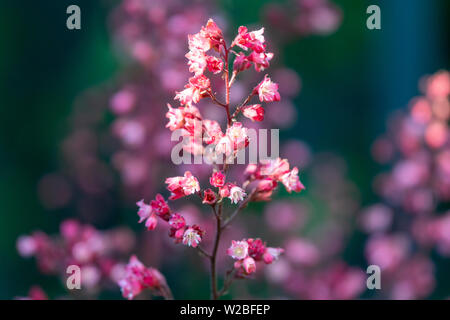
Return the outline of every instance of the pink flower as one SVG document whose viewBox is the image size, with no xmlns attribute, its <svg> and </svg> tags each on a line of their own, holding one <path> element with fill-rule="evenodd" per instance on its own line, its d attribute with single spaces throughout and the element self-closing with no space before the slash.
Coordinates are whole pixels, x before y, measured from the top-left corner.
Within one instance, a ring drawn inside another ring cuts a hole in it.
<svg viewBox="0 0 450 320">
<path fill-rule="evenodd" d="M 256 71 L 260 72 L 264 70 L 269 67 L 269 62 L 273 57 L 273 53 L 268 53 L 264 52 L 258 53 L 256 52 L 252 52 L 248 57 L 248 61 L 250 61 L 254 63 L 255 69 Z"/>
<path fill-rule="evenodd" d="M 186 225 L 184 217 L 177 213 L 174 213 L 171 217 L 169 221 L 169 225 L 173 228 L 177 230 L 182 228 Z"/>
<path fill-rule="evenodd" d="M 205 130 L 204 135 L 204 142 L 208 144 L 214 144 L 218 142 L 224 135 L 218 122 L 213 120 L 209 120 L 207 119 L 202 122 L 203 125 Z"/>
<path fill-rule="evenodd" d="M 204 192 L 203 200 L 202 203 L 211 205 L 215 203 L 217 199 L 216 194 L 210 189 L 206 189 Z"/>
<path fill-rule="evenodd" d="M 261 180 L 256 187 L 255 193 L 252 197 L 252 201 L 270 201 L 273 192 L 277 186 L 277 182 L 270 178 L 266 178 L 266 179 Z"/>
<path fill-rule="evenodd" d="M 289 162 L 285 159 L 278 158 L 274 160 L 269 160 L 264 163 L 263 164 L 260 169 L 260 170 L 255 173 L 258 176 L 265 176 L 270 177 L 276 180 L 278 180 L 285 174 L 289 172 Z"/>
<path fill-rule="evenodd" d="M 236 72 L 241 72 L 251 67 L 251 63 L 245 55 L 244 53 L 240 52 L 238 56 L 236 56 L 236 57 L 233 64 L 233 70 Z"/>
<path fill-rule="evenodd" d="M 145 224 L 148 230 L 154 230 L 156 228 L 157 224 L 157 219 L 156 215 L 152 213 L 148 218 Z"/>
<path fill-rule="evenodd" d="M 140 201 L 136 203 L 139 207 L 138 214 L 140 218 L 139 223 L 144 222 L 142 221 L 147 220 L 145 224 L 146 227 L 150 230 L 152 230 L 156 228 L 157 224 L 157 220 L 156 215 L 152 212 L 152 208 L 151 206 L 144 203 L 144 200 L 140 200 Z"/>
<path fill-rule="evenodd" d="M 264 119 L 264 115 L 265 111 L 263 107 L 259 104 L 256 104 L 252 105 L 244 106 L 242 110 L 243 115 L 253 121 L 263 121 Z"/>
<path fill-rule="evenodd" d="M 164 277 L 155 269 L 151 268 L 147 268 L 133 255 L 130 260 L 125 270 L 125 275 L 118 283 L 121 289 L 123 297 L 130 300 L 140 293 L 143 289 L 147 288 L 152 289 L 156 289 L 162 285 L 165 281 Z"/>
<path fill-rule="evenodd" d="M 188 60 L 189 70 L 189 71 L 193 73 L 197 76 L 203 74 L 203 73 L 207 66 L 206 54 L 202 51 L 198 49 L 194 49 L 193 51 L 192 49 L 185 55 Z M 193 41 L 200 46 L 199 39 L 195 38 L 195 40 L 193 37 Z"/>
<path fill-rule="evenodd" d="M 261 102 L 267 102 L 280 101 L 280 95 L 278 91 L 278 84 L 272 82 L 268 76 L 269 75 L 265 75 L 264 79 L 259 83 L 257 87 L 255 87 L 254 92 L 258 94 Z"/>
<path fill-rule="evenodd" d="M 246 240 L 249 245 L 249 256 L 253 257 L 255 260 L 260 261 L 266 251 L 266 247 L 264 242 L 260 239 L 259 238 L 253 239 L 254 238 L 250 238 Z"/>
<path fill-rule="evenodd" d="M 230 194 L 230 188 L 229 184 L 225 185 L 223 187 L 219 187 L 219 193 L 222 198 L 225 198 L 229 196 Z"/>
<path fill-rule="evenodd" d="M 195 76 L 190 78 L 189 80 L 189 84 L 196 88 L 200 90 L 208 90 L 206 89 L 210 88 L 210 80 L 204 75 L 198 75 L 200 76 Z"/>
<path fill-rule="evenodd" d="M 299 192 L 305 189 L 304 185 L 300 182 L 298 175 L 298 169 L 299 168 L 295 167 L 291 171 L 285 174 L 281 177 L 281 181 L 284 185 L 285 186 L 287 191 L 290 193 L 293 191 L 295 192 Z"/>
<path fill-rule="evenodd" d="M 211 176 L 209 182 L 210 180 L 210 184 L 215 187 L 220 187 L 224 186 L 226 177 L 223 173 L 219 171 L 215 171 Z"/>
<path fill-rule="evenodd" d="M 231 203 L 237 204 L 238 202 L 243 200 L 246 195 L 246 194 L 243 189 L 235 185 L 229 189 L 229 196 L 228 196 L 231 201 Z"/>
<path fill-rule="evenodd" d="M 204 27 L 201 28 L 200 34 L 204 37 L 210 41 L 210 43 L 211 47 L 215 49 L 215 50 L 219 52 L 220 46 L 224 44 L 224 40 L 223 35 L 221 30 L 212 19 L 209 19 L 207 23 Z"/>
<path fill-rule="evenodd" d="M 188 227 L 190 228 L 187 228 L 183 235 L 183 241 L 182 239 L 183 244 L 188 246 L 197 247 L 200 242 L 201 242 L 202 238 L 199 232 L 199 231 L 192 227 Z"/>
<path fill-rule="evenodd" d="M 153 211 L 160 217 L 164 220 L 168 221 L 170 217 L 170 209 L 168 205 L 161 194 L 157 194 L 155 200 L 152 200 L 150 204 L 152 208 Z"/>
<path fill-rule="evenodd" d="M 190 84 L 189 84 L 185 86 L 185 89 L 180 92 L 176 92 L 176 94 L 174 98 L 175 100 L 179 100 L 182 105 L 187 105 L 189 106 L 193 104 L 193 103 L 197 103 L 201 98 L 200 90 L 192 85 Z"/>
<path fill-rule="evenodd" d="M 238 122 L 234 122 L 233 125 L 226 130 L 226 136 L 228 137 L 232 144 L 233 150 L 237 150 L 245 148 L 249 143 L 249 138 L 247 132 L 247 128 L 243 127 L 242 123 Z"/>
<path fill-rule="evenodd" d="M 248 244 L 245 240 L 241 241 L 235 241 L 233 240 L 231 245 L 227 250 L 227 254 L 233 258 L 233 259 L 240 260 L 245 259 L 248 255 Z"/>
<path fill-rule="evenodd" d="M 256 270 L 256 265 L 255 260 L 251 257 L 247 257 L 243 260 L 242 264 L 244 269 L 246 273 L 246 274 L 250 274 L 255 272 Z"/>
<path fill-rule="evenodd" d="M 266 264 L 270 264 L 274 261 L 278 260 L 279 256 L 284 252 L 284 249 L 280 248 L 275 248 L 270 247 L 266 248 L 266 251 L 263 256 L 263 260 Z"/>
<path fill-rule="evenodd" d="M 184 109 L 182 108 L 175 108 L 177 109 L 172 108 L 170 104 L 167 104 L 169 110 L 166 114 L 166 118 L 170 119 L 166 126 L 168 128 L 172 131 L 179 129 L 183 127 L 185 123 L 184 116 Z"/>
<path fill-rule="evenodd" d="M 213 73 L 216 74 L 221 72 L 224 64 L 222 60 L 216 57 L 211 56 L 207 56 L 206 61 L 208 70 Z"/>
<path fill-rule="evenodd" d="M 204 34 L 200 33 L 199 33 L 192 35 L 188 35 L 188 44 L 190 52 L 201 52 L 203 53 L 208 51 L 211 47 L 210 41 L 206 38 Z"/>
<path fill-rule="evenodd" d="M 265 40 L 263 35 L 264 31 L 264 27 L 259 30 L 250 32 L 249 33 L 247 28 L 241 25 L 238 29 L 238 34 L 233 41 L 231 47 L 237 45 L 245 50 L 251 49 L 259 53 L 265 51 L 265 46 L 264 44 Z"/>
<path fill-rule="evenodd" d="M 167 189 L 172 193 L 169 199 L 174 200 L 180 198 L 184 196 L 190 195 L 201 190 L 197 179 L 192 175 L 190 171 L 186 171 L 183 177 L 177 176 L 179 177 L 171 177 L 166 179 L 165 183 L 168 184 Z"/>
<path fill-rule="evenodd" d="M 230 138 L 228 135 L 225 135 L 218 141 L 216 146 L 215 147 L 215 152 L 218 154 L 222 154 L 226 156 L 230 156 L 233 152 L 234 149 L 232 140 Z"/>
</svg>

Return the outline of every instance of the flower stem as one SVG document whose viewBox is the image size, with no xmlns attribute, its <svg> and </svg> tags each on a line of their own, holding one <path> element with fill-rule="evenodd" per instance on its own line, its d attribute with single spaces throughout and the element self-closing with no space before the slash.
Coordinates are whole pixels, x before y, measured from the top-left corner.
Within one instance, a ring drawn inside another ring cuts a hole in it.
<svg viewBox="0 0 450 320">
<path fill-rule="evenodd" d="M 222 229 L 221 220 L 223 204 L 221 203 L 219 206 L 218 213 L 216 217 L 216 234 L 213 251 L 210 257 L 211 265 L 211 295 L 214 300 L 218 299 L 219 297 L 217 286 L 216 263 L 217 253 L 220 241 Z"/>
</svg>

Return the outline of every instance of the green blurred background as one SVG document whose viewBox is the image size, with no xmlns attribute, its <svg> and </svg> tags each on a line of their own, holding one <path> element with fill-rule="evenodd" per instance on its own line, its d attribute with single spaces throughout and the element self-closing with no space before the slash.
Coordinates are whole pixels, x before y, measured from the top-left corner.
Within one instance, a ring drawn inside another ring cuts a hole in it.
<svg viewBox="0 0 450 320">
<path fill-rule="evenodd" d="M 60 287 L 59 279 L 39 275 L 34 262 L 20 258 L 16 252 L 15 241 L 19 235 L 38 229 L 51 233 L 57 232 L 61 219 L 71 216 L 70 209 L 49 212 L 42 207 L 38 199 L 36 189 L 38 179 L 58 166 L 58 145 L 68 131 L 68 118 L 75 99 L 81 92 L 108 80 L 117 72 L 119 64 L 107 25 L 108 14 L 117 2 L 113 1 L 71 0 L 46 1 L 2 0 L 0 4 L 0 131 L 0 299 L 8 299 L 26 293 L 30 285 L 38 283 L 51 292 Z M 326 36 L 313 36 L 290 42 L 280 49 L 282 63 L 298 72 L 302 79 L 302 91 L 297 100 L 299 119 L 296 128 L 281 133 L 282 138 L 293 137 L 300 138 L 312 146 L 314 151 L 329 150 L 342 155 L 349 164 L 350 176 L 358 185 L 364 202 L 372 201 L 371 181 L 377 169 L 370 157 L 370 145 L 378 134 L 384 130 L 386 117 L 395 108 L 404 108 L 412 97 L 418 94 L 417 81 L 422 75 L 449 68 L 449 46 L 450 2 L 446 0 L 402 0 L 370 1 L 334 0 L 343 12 L 343 23 L 336 33 Z M 259 22 L 261 5 L 270 1 L 252 0 L 221 0 L 219 6 L 230 21 L 230 27 Z M 366 28 L 366 7 L 371 4 L 379 4 L 382 12 L 382 30 L 371 31 Z M 66 29 L 66 7 L 71 4 L 78 4 L 82 12 L 82 29 L 74 31 Z M 438 277 L 442 283 L 449 283 L 450 276 L 443 273 Z M 355 252 L 361 249 L 355 245 Z"/>
</svg>

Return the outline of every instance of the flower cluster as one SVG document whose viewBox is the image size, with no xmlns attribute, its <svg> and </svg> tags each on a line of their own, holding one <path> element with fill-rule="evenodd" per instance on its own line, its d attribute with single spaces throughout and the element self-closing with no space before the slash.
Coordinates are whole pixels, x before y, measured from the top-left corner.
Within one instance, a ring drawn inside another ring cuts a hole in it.
<svg viewBox="0 0 450 320">
<path fill-rule="evenodd" d="M 158 295 L 164 296 L 167 298 L 171 298 L 171 294 L 167 286 L 164 276 L 157 270 L 153 268 L 147 268 L 137 257 L 133 255 L 130 259 L 128 264 L 126 265 L 124 277 L 118 281 L 123 297 L 131 300 L 145 289 L 150 289 L 154 293 Z"/>
<path fill-rule="evenodd" d="M 35 257 L 39 268 L 43 273 L 48 274 L 58 275 L 65 280 L 67 266 L 72 265 L 76 265 L 80 267 L 82 275 L 81 280 L 81 285 L 89 291 L 93 291 L 102 283 L 115 283 L 123 270 L 123 259 L 133 248 L 135 241 L 133 233 L 129 230 L 125 229 L 112 230 L 105 232 L 99 231 L 89 225 L 83 225 L 75 220 L 65 220 L 60 227 L 60 236 L 51 237 L 42 232 L 38 231 L 30 235 L 20 236 L 17 242 L 18 253 L 25 257 Z"/>
<path fill-rule="evenodd" d="M 237 261 L 234 263 L 234 267 L 237 271 L 239 278 L 256 272 L 256 262 L 260 261 L 264 261 L 265 264 L 269 264 L 278 259 L 279 255 L 285 251 L 281 248 L 266 247 L 266 244 L 260 239 L 254 239 L 250 238 L 248 239 L 244 239 L 240 241 L 233 241 L 227 252 L 227 254 Z"/>
<path fill-rule="evenodd" d="M 220 28 L 211 18 L 199 32 L 188 36 L 189 51 L 186 55 L 190 72 L 194 73 L 182 91 L 176 93 L 175 98 L 181 105 L 176 109 L 170 105 L 165 117 L 169 120 L 166 126 L 171 132 L 176 130 L 191 143 L 183 146 L 183 152 L 203 155 L 206 151 L 204 144 L 214 146 L 212 157 L 216 159 L 223 153 L 229 161 L 237 156 L 237 152 L 246 148 L 249 144 L 248 129 L 236 119 L 240 113 L 254 121 L 262 121 L 264 117 L 264 110 L 260 104 L 249 104 L 253 97 L 258 96 L 261 103 L 281 101 L 278 85 L 265 75 L 263 79 L 235 109 L 231 111 L 230 89 L 239 73 L 247 69 L 253 63 L 256 71 L 262 71 L 268 67 L 273 54 L 266 51 L 264 29 L 249 32 L 246 27 L 240 27 L 237 35 L 228 48 Z M 246 171 L 247 179 L 242 185 L 232 182 L 227 182 L 227 172 L 230 163 L 212 162 L 214 167 L 208 181 L 213 188 L 201 188 L 199 181 L 190 171 L 185 171 L 183 176 L 170 177 L 165 180 L 171 201 L 193 195 L 200 196 L 202 203 L 211 207 L 217 222 L 216 234 L 212 253 L 206 252 L 200 245 L 205 233 L 198 225 L 189 226 L 182 215 L 170 211 L 169 207 L 160 194 L 148 205 L 142 200 L 138 202 L 140 222 L 144 222 L 148 229 L 155 229 L 158 216 L 170 224 L 169 236 L 186 245 L 197 249 L 211 261 L 212 287 L 212 296 L 215 300 L 227 290 L 217 290 L 215 271 L 217 253 L 222 231 L 243 208 L 253 201 L 268 200 L 279 182 L 285 185 L 288 192 L 299 192 L 305 188 L 299 179 L 297 166 L 291 169 L 287 160 L 278 158 L 256 165 L 249 165 Z M 282 253 L 284 249 L 267 247 L 260 239 L 248 239 L 234 243 L 227 253 L 238 260 L 234 265 L 236 270 L 235 277 L 252 274 L 256 269 L 256 262 L 263 261 L 269 265 Z M 222 130 L 219 121 L 204 119 L 196 105 L 203 98 L 209 98 L 211 102 L 226 110 L 227 119 L 226 130 Z M 225 101 L 221 102 L 212 88 L 213 81 L 205 74 L 206 70 L 221 77 L 225 83 Z M 238 207 L 235 212 L 225 217 L 223 203 L 225 198 Z M 234 67 L 230 78 L 230 59 L 234 55 Z M 239 49 L 249 53 L 247 55 L 235 51 Z M 211 50 L 219 56 L 210 55 Z"/>
<path fill-rule="evenodd" d="M 280 181 L 289 193 L 293 192 L 299 192 L 305 189 L 298 176 L 298 168 L 294 167 L 291 171 L 288 160 L 277 158 L 278 159 L 264 161 L 258 165 L 252 164 L 248 165 L 245 171 L 248 182 L 253 182 L 257 184 L 253 198 L 254 201 L 270 201 L 272 194 Z"/>
<path fill-rule="evenodd" d="M 158 220 L 157 217 L 158 217 L 167 222 L 170 226 L 169 236 L 174 238 L 176 244 L 181 242 L 185 245 L 195 247 L 200 243 L 205 233 L 199 226 L 195 225 L 190 226 L 186 224 L 184 217 L 177 213 L 172 213 L 167 203 L 164 199 L 162 195 L 158 194 L 155 199 L 150 202 L 150 204 L 145 204 L 144 200 L 140 200 L 137 204 L 139 208 L 138 213 L 140 218 L 139 223 L 144 222 L 149 231 L 156 228 Z M 177 180 L 176 184 L 180 184 L 178 180 L 183 180 L 182 176 L 173 178 L 168 178 Z M 188 171 L 187 174 L 189 181 L 196 178 L 193 178 Z M 189 185 L 192 182 L 184 182 Z M 182 191 L 184 187 L 180 187 Z M 168 189 L 170 190 L 170 183 Z"/>
<path fill-rule="evenodd" d="M 368 262 L 380 266 L 385 275 L 384 285 L 388 298 L 401 299 L 420 299 L 430 295 L 435 285 L 433 262 L 427 253 L 434 247 L 440 256 L 450 257 L 449 225 L 449 212 L 439 212 L 448 206 L 450 198 L 450 172 L 449 168 L 450 150 L 450 129 L 449 125 L 450 115 L 450 72 L 441 70 L 433 75 L 425 77 L 420 81 L 420 88 L 424 95 L 412 99 L 408 111 L 395 114 L 390 120 L 387 133 L 376 140 L 372 148 L 373 155 L 376 161 L 383 164 L 390 164 L 390 169 L 378 175 L 374 183 L 375 190 L 381 197 L 383 201 L 366 207 L 361 213 L 360 226 L 369 236 L 365 252 Z"/>
</svg>

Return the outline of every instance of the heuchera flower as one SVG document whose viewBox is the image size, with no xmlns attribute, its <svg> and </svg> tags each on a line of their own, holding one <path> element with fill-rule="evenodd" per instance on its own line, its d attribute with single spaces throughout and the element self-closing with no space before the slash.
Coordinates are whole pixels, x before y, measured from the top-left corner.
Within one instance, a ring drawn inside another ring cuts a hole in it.
<svg viewBox="0 0 450 320">
<path fill-rule="evenodd" d="M 208 144 L 216 144 L 224 135 L 222 132 L 220 125 L 217 121 L 205 119 L 202 123 L 204 127 L 204 142 Z"/>
<path fill-rule="evenodd" d="M 173 213 L 169 220 L 169 224 L 172 228 L 177 229 L 177 230 L 182 228 L 186 225 L 184 217 L 177 213 Z"/>
<path fill-rule="evenodd" d="M 242 123 L 238 122 L 234 122 L 233 125 L 226 130 L 226 135 L 229 139 L 232 144 L 233 150 L 239 150 L 245 148 L 249 143 L 249 138 L 247 132 L 247 128 L 243 127 Z"/>
<path fill-rule="evenodd" d="M 298 175 L 298 169 L 299 168 L 295 167 L 291 171 L 285 174 L 281 177 L 281 181 L 284 185 L 289 193 L 293 192 L 291 191 L 299 192 L 305 189 L 304 185 L 300 182 Z"/>
<path fill-rule="evenodd" d="M 263 35 L 264 31 L 264 27 L 256 31 L 248 32 L 248 29 L 244 26 L 240 26 L 238 29 L 238 34 L 233 41 L 231 46 L 232 48 L 235 44 L 245 50 L 251 49 L 258 53 L 265 51 L 265 46 L 264 44 L 265 40 Z"/>
<path fill-rule="evenodd" d="M 215 203 L 217 199 L 216 194 L 210 189 L 206 189 L 204 192 L 203 199 L 202 203 L 211 205 Z"/>
<path fill-rule="evenodd" d="M 246 195 L 246 194 L 243 189 L 235 185 L 234 185 L 230 188 L 229 189 L 229 196 L 228 196 L 232 203 L 236 204 L 237 203 L 240 201 L 242 201 Z"/>
<path fill-rule="evenodd" d="M 233 65 L 233 71 L 237 72 L 241 72 L 251 67 L 251 63 L 245 55 L 244 53 L 240 52 L 235 58 Z"/>
<path fill-rule="evenodd" d="M 259 104 L 256 104 L 252 105 L 245 106 L 242 108 L 242 112 L 244 116 L 252 120 L 253 121 L 263 121 L 264 119 L 264 115 L 265 111 L 263 107 Z"/>
<path fill-rule="evenodd" d="M 254 91 L 255 95 L 257 93 L 261 102 L 267 102 L 280 101 L 281 97 L 278 91 L 278 84 L 275 83 L 271 81 L 267 74 L 266 74 L 263 80 L 255 87 Z"/>
<path fill-rule="evenodd" d="M 278 259 L 279 255 L 283 253 L 284 249 L 278 248 L 266 247 L 265 243 L 260 239 L 254 239 L 250 238 L 248 239 L 244 239 L 240 241 L 232 241 L 231 246 L 227 249 L 227 254 L 237 261 L 235 262 L 234 266 L 238 271 L 238 276 L 249 275 L 256 271 L 256 262 L 262 261 L 266 264 L 270 264 L 274 261 Z"/>
<path fill-rule="evenodd" d="M 148 230 L 152 230 L 156 228 L 157 224 L 157 220 L 156 216 L 152 211 L 152 207 L 149 205 L 145 204 L 143 199 L 136 203 L 139 207 L 138 214 L 140 218 L 139 223 L 144 222 L 142 221 L 146 220 L 145 225 L 148 229 Z"/>
<path fill-rule="evenodd" d="M 168 184 L 167 189 L 172 193 L 169 199 L 174 200 L 194 193 L 199 191 L 200 187 L 197 179 L 192 175 L 190 171 L 186 171 L 183 177 L 180 176 L 176 177 L 167 178 L 165 183 Z"/>
<path fill-rule="evenodd" d="M 233 240 L 231 245 L 229 249 L 228 247 L 227 254 L 230 256 L 234 259 L 239 260 L 241 260 L 248 256 L 248 243 L 245 241 L 235 241 Z"/>
<path fill-rule="evenodd" d="M 242 265 L 244 269 L 246 274 L 250 274 L 256 271 L 256 264 L 255 260 L 251 257 L 247 257 L 243 260 Z"/>
<path fill-rule="evenodd" d="M 185 123 L 184 116 L 184 108 L 180 107 L 181 108 L 173 108 L 170 104 L 166 104 L 169 110 L 166 114 L 166 118 L 170 119 L 169 120 L 169 121 L 166 125 L 166 127 L 170 129 L 172 131 L 179 129 L 183 127 Z"/>
<path fill-rule="evenodd" d="M 158 194 L 157 193 L 155 200 L 152 200 L 150 203 L 151 206 L 153 211 L 161 218 L 166 221 L 168 221 L 170 217 L 170 209 L 167 203 L 164 199 L 162 195 Z"/>
<path fill-rule="evenodd" d="M 222 60 L 216 57 L 210 56 L 209 55 L 206 59 L 207 67 L 209 71 L 215 74 L 221 73 L 220 72 L 223 70 L 223 66 L 224 64 Z"/>
<path fill-rule="evenodd" d="M 125 270 L 125 275 L 118 283 L 121 289 L 123 297 L 131 300 L 143 290 L 147 288 L 150 289 L 159 289 L 161 285 L 165 285 L 165 280 L 163 275 L 157 270 L 152 268 L 147 268 L 139 261 L 137 257 L 133 255 L 130 259 L 128 264 Z"/>
<path fill-rule="evenodd" d="M 253 52 L 247 57 L 248 61 L 253 62 L 255 67 L 255 70 L 259 72 L 263 71 L 267 68 L 269 67 L 269 62 L 273 57 L 273 53 L 267 53 L 263 52 L 259 53 L 255 52 Z"/>
<path fill-rule="evenodd" d="M 202 238 L 201 232 L 199 232 L 198 228 L 194 228 L 196 227 L 194 226 L 186 229 L 183 235 L 183 244 L 187 245 L 188 246 L 197 247 L 200 242 L 201 242 Z"/>
<path fill-rule="evenodd" d="M 211 176 L 209 182 L 210 180 L 210 184 L 215 187 L 220 187 L 224 186 L 226 177 L 223 173 L 219 171 L 215 171 Z"/>
</svg>

